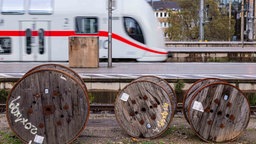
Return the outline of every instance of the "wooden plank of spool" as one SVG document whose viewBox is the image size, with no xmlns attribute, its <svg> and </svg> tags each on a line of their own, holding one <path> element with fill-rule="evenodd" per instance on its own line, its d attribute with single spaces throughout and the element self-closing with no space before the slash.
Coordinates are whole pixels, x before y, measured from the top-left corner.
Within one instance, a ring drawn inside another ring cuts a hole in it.
<svg viewBox="0 0 256 144">
<path fill-rule="evenodd" d="M 89 103 L 86 91 L 77 79 L 65 72 L 58 70 L 50 69 L 52 70 L 42 69 L 31 72 L 20 79 L 11 90 L 7 100 L 7 107 L 8 107 L 6 115 L 8 120 L 9 125 L 13 131 L 20 139 L 26 143 L 37 141 L 37 143 L 50 144 L 58 144 L 71 143 L 76 138 L 77 138 L 84 128 L 88 120 L 89 114 Z"/>
<path fill-rule="evenodd" d="M 186 92 L 183 99 L 183 112 L 184 116 L 188 123 L 189 121 L 187 117 L 188 113 L 187 114 L 188 110 L 188 107 L 187 107 L 189 103 L 191 100 L 191 99 L 195 93 L 197 93 L 200 89 L 201 91 L 201 88 L 209 84 L 211 84 L 217 82 L 225 82 L 226 84 L 226 81 L 216 78 L 204 78 L 206 79 L 201 79 L 195 82 Z"/>
<path fill-rule="evenodd" d="M 137 137 L 154 138 L 160 136 L 169 126 L 172 120 L 174 113 L 172 103 L 173 103 L 165 89 L 155 83 L 149 81 L 145 81 L 139 80 L 141 81 L 134 81 L 121 90 L 116 99 L 115 104 L 115 112 L 116 118 L 121 127 L 132 137 Z"/>
<path fill-rule="evenodd" d="M 83 85 L 86 90 L 87 93 L 87 88 L 82 78 L 74 71 L 68 67 L 64 66 L 65 65 L 55 64 L 42 64 L 40 65 L 35 67 L 31 69 L 27 72 L 26 73 L 25 75 L 30 73 L 31 72 L 42 69 L 49 69 L 47 70 L 53 69 L 60 70 L 65 72 L 71 75 L 77 79 L 78 79 L 78 83 L 79 82 Z"/>
<path fill-rule="evenodd" d="M 217 82 L 219 83 L 213 83 L 201 88 L 191 99 L 188 106 L 188 119 L 191 126 L 196 133 L 201 139 L 205 141 L 220 142 L 224 142 L 231 141 L 237 138 L 246 128 L 248 124 L 250 117 L 250 107 L 247 99 L 244 95 L 239 89 L 234 86 L 227 83 Z"/>
<path fill-rule="evenodd" d="M 155 76 L 142 76 L 137 79 L 133 81 L 142 81 L 140 80 L 144 81 L 142 80 L 149 81 L 155 83 L 160 86 L 164 89 L 165 89 L 168 94 L 170 97 L 172 104 L 174 112 L 176 111 L 177 107 L 177 98 L 175 93 L 173 89 L 166 80 L 163 79 Z"/>
</svg>

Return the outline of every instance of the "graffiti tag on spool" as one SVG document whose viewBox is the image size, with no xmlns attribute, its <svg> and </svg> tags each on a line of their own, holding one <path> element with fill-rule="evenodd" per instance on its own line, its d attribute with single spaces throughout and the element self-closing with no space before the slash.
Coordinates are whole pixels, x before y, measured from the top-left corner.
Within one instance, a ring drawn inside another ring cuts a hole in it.
<svg viewBox="0 0 256 144">
<path fill-rule="evenodd" d="M 24 118 L 20 112 L 19 106 L 21 105 L 17 102 L 15 101 L 17 101 L 21 98 L 20 97 L 19 95 L 16 99 L 12 100 L 9 106 L 9 109 L 12 111 L 10 111 L 12 115 L 16 117 L 15 121 L 14 121 L 15 123 L 19 122 L 23 125 L 26 130 L 30 130 L 30 133 L 34 135 L 37 134 L 37 127 L 36 127 L 27 120 L 29 119 Z"/>
</svg>

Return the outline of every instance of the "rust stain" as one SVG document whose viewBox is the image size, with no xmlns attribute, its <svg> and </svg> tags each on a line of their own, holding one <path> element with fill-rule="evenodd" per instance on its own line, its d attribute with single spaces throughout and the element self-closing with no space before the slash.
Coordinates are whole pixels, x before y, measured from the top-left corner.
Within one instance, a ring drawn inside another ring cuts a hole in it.
<svg viewBox="0 0 256 144">
<path fill-rule="evenodd" d="M 37 98 L 41 97 L 41 93 L 37 93 L 37 94 L 32 95 Z"/>
<path fill-rule="evenodd" d="M 208 106 L 204 111 L 208 113 L 210 112 L 210 107 Z"/>
<path fill-rule="evenodd" d="M 56 124 L 58 125 L 56 126 L 61 126 L 62 124 L 63 123 L 59 120 L 59 122 L 58 120 Z"/>
<path fill-rule="evenodd" d="M 224 128 L 226 126 L 224 124 L 220 124 L 220 128 Z"/>
<path fill-rule="evenodd" d="M 55 96 L 60 96 L 60 92 L 58 91 L 53 91 L 52 95 Z"/>
<path fill-rule="evenodd" d="M 64 110 L 68 110 L 69 109 L 69 105 L 66 103 L 63 108 Z"/>
<path fill-rule="evenodd" d="M 148 98 L 145 94 L 143 97 L 144 100 L 147 100 Z"/>
<path fill-rule="evenodd" d="M 208 125 L 212 125 L 213 121 L 211 120 L 209 120 L 207 121 Z"/>
<path fill-rule="evenodd" d="M 43 114 L 46 115 L 50 115 L 54 113 L 55 111 L 55 106 L 53 105 L 46 105 L 48 106 L 44 106 L 43 109 Z"/>
<path fill-rule="evenodd" d="M 144 120 L 140 120 L 139 122 L 142 126 L 144 124 Z"/>
<path fill-rule="evenodd" d="M 231 107 L 232 105 L 232 103 L 228 102 L 227 105 L 227 107 Z"/>
<path fill-rule="evenodd" d="M 28 114 L 29 115 L 33 113 L 33 109 L 31 108 L 29 108 L 27 112 Z"/>
<path fill-rule="evenodd" d="M 44 124 L 42 123 L 41 123 L 37 126 L 40 128 L 44 128 Z"/>
<path fill-rule="evenodd" d="M 156 115 L 154 113 L 152 116 L 151 114 L 151 119 L 154 120 L 156 119 Z"/>
<path fill-rule="evenodd" d="M 129 115 L 131 116 L 135 116 L 135 113 L 134 112 L 130 112 Z"/>
<path fill-rule="evenodd" d="M 235 120 L 235 116 L 234 115 L 230 115 L 229 118 L 232 122 L 233 121 Z"/>
<path fill-rule="evenodd" d="M 155 102 L 153 105 L 154 108 L 157 108 L 157 104 Z"/>
<path fill-rule="evenodd" d="M 218 106 L 220 102 L 219 99 L 215 99 L 214 102 L 214 104 L 215 102 Z"/>
</svg>

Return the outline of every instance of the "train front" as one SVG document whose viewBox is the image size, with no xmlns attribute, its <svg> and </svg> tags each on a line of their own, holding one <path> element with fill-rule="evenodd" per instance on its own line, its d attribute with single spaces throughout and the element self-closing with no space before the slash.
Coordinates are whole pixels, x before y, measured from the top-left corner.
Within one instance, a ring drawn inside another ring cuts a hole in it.
<svg viewBox="0 0 256 144">
<path fill-rule="evenodd" d="M 128 18 L 124 20 L 125 26 L 125 28 L 128 33 L 129 29 L 129 26 L 133 25 L 136 30 L 136 36 L 128 35 L 134 39 L 138 42 L 137 48 L 138 48 L 144 52 L 141 56 L 142 57 L 137 58 L 137 61 L 166 61 L 166 60 L 168 56 L 168 52 L 165 48 L 163 33 L 163 32 L 156 17 L 155 18 L 154 12 L 152 8 L 146 1 L 147 0 L 123 0 L 123 14 Z M 135 23 L 136 24 L 131 24 L 131 23 Z"/>
</svg>

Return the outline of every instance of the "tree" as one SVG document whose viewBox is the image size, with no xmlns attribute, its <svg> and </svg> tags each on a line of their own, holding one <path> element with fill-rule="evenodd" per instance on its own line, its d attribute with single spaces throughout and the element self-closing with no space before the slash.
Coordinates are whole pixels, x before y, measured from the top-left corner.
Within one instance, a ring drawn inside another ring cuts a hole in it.
<svg viewBox="0 0 256 144">
<path fill-rule="evenodd" d="M 178 3 L 181 8 L 181 12 L 175 12 L 169 11 L 170 15 L 169 19 L 168 17 L 168 22 L 170 23 L 170 27 L 166 30 L 166 32 L 169 36 L 170 40 L 179 41 L 192 41 L 199 40 L 199 4 L 200 0 L 195 0 L 191 1 L 185 0 L 177 0 Z M 232 36 L 234 32 L 234 19 L 231 23 L 230 30 L 229 27 L 229 20 L 227 15 L 223 16 L 220 12 L 218 8 L 218 6 L 215 0 L 207 0 L 206 2 L 205 0 L 205 5 L 209 5 L 209 9 L 207 14 L 211 19 L 212 20 L 204 24 L 205 35 L 205 39 L 208 40 L 222 41 L 223 40 L 229 40 Z"/>
</svg>

